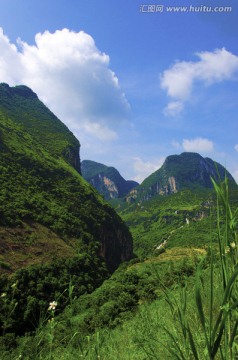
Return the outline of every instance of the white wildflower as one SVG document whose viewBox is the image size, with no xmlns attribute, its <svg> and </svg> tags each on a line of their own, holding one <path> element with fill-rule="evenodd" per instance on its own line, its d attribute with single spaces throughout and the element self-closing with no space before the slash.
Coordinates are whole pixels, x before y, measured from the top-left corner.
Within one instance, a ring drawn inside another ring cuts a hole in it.
<svg viewBox="0 0 238 360">
<path fill-rule="evenodd" d="M 234 242 L 230 243 L 230 245 L 231 249 L 235 249 L 236 247 L 236 246 L 235 242 Z"/>
<path fill-rule="evenodd" d="M 48 310 L 53 310 L 54 311 L 55 310 L 57 306 L 57 303 L 58 302 L 54 301 L 49 303 L 49 307 Z"/>
</svg>

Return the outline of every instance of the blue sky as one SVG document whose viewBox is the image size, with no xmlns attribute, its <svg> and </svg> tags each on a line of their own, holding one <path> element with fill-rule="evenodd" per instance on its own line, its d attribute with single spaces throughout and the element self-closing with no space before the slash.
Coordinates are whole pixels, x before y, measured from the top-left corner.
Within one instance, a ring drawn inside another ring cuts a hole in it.
<svg viewBox="0 0 238 360">
<path fill-rule="evenodd" d="M 197 152 L 221 163 L 238 179 L 238 24 L 238 3 L 233 0 L 162 0 L 155 1 L 119 0 L 113 2 L 109 0 L 37 0 L 0 0 L 0 82 L 6 82 L 12 85 L 25 84 L 31 87 L 39 97 L 74 133 L 81 142 L 81 159 L 89 159 L 116 167 L 126 179 L 142 180 L 161 166 L 166 156 L 187 151 Z"/>
</svg>

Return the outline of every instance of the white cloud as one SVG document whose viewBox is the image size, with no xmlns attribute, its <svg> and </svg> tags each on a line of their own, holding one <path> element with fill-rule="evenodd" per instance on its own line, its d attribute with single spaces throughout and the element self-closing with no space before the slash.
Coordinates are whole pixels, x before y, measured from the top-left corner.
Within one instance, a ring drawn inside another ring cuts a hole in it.
<svg viewBox="0 0 238 360">
<path fill-rule="evenodd" d="M 238 56 L 235 55 L 223 48 L 221 49 L 217 49 L 213 52 L 201 52 L 196 54 L 199 60 L 195 62 L 189 61 L 176 62 L 170 69 L 164 71 L 161 77 L 161 88 L 167 91 L 168 96 L 177 100 L 181 104 L 189 99 L 192 93 L 193 87 L 195 82 L 198 81 L 202 82 L 206 86 L 226 80 L 232 80 L 238 71 Z M 180 111 L 182 111 L 182 105 Z M 172 111 L 171 115 L 174 115 Z"/>
<path fill-rule="evenodd" d="M 171 97 L 183 100 L 187 99 L 189 97 L 192 87 L 193 80 L 194 74 L 194 67 L 192 63 L 186 62 L 177 62 L 173 67 L 168 70 L 165 70 L 161 78 L 161 88 L 167 91 L 167 94 Z"/>
<path fill-rule="evenodd" d="M 176 116 L 180 114 L 184 107 L 183 103 L 180 101 L 172 101 L 174 102 L 170 102 L 164 110 L 164 115 L 167 116 Z"/>
<path fill-rule="evenodd" d="M 85 133 L 91 134 L 97 137 L 98 139 L 103 141 L 108 140 L 113 140 L 117 139 L 117 135 L 116 132 L 98 123 L 95 123 L 89 122 L 84 124 L 83 129 L 87 132 Z"/>
<path fill-rule="evenodd" d="M 20 77 L 23 70 L 23 68 L 21 60 L 21 55 L 18 51 L 16 46 L 15 45 L 10 43 L 9 39 L 3 34 L 3 31 L 1 27 L 0 30 L 0 82 L 6 82 L 10 85 L 15 85 L 18 81 Z"/>
<path fill-rule="evenodd" d="M 139 157 L 136 157 L 132 158 L 134 171 L 137 175 L 135 176 L 133 180 L 138 182 L 140 183 L 147 177 L 157 170 L 162 166 L 165 159 L 165 157 L 162 157 L 157 160 L 156 160 L 153 162 L 148 162 L 144 161 Z"/>
<path fill-rule="evenodd" d="M 237 143 L 234 147 L 237 152 L 238 152 L 238 145 Z"/>
<path fill-rule="evenodd" d="M 185 139 L 183 140 L 182 145 L 183 149 L 188 152 L 192 152 L 205 153 L 212 152 L 214 148 L 214 143 L 211 141 L 207 139 L 199 137 L 200 138 L 190 139 Z"/>
<path fill-rule="evenodd" d="M 9 83 L 11 85 L 24 84 L 32 88 L 43 102 L 74 132 L 84 131 L 103 140 L 114 140 L 117 134 L 111 129 L 126 118 L 128 114 L 129 105 L 119 85 L 117 77 L 109 67 L 109 56 L 99 51 L 92 37 L 84 32 L 74 32 L 64 28 L 53 33 L 48 32 L 40 33 L 35 36 L 35 45 L 28 45 L 25 41 L 18 40 L 18 48 L 10 42 L 0 29 L 0 63 L 1 67 L 0 74 L 0 81 Z"/>
</svg>

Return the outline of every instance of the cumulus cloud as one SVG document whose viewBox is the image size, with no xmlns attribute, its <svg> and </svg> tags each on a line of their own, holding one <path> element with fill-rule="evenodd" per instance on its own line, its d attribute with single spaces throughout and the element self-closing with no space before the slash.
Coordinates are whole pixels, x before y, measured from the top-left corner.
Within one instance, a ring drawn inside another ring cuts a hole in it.
<svg viewBox="0 0 238 360">
<path fill-rule="evenodd" d="M 235 55 L 223 48 L 221 49 L 217 49 L 213 52 L 200 52 L 195 55 L 200 59 L 194 62 L 190 61 L 186 62 L 186 61 L 177 62 L 169 69 L 164 71 L 162 75 L 160 84 L 162 89 L 166 91 L 168 96 L 176 100 L 174 103 L 180 104 L 180 110 L 177 105 L 177 112 L 171 112 L 171 115 L 177 115 L 183 108 L 182 104 L 190 98 L 195 82 L 200 82 L 207 86 L 227 80 L 232 80 L 238 71 L 238 56 Z M 170 103 L 166 108 L 171 107 Z M 168 110 L 166 114 L 169 114 Z"/>
<path fill-rule="evenodd" d="M 110 58 L 96 47 L 94 40 L 91 36 L 82 31 L 74 32 L 64 28 L 53 33 L 48 31 L 35 35 L 35 45 L 30 45 L 19 39 L 17 45 L 12 44 L 0 29 L 0 46 L 1 50 L 0 59 L 0 81 L 9 83 L 11 85 L 24 84 L 32 88 L 43 102 L 64 122 L 74 131 L 82 130 L 102 140 L 110 140 L 115 139 L 117 133 L 112 129 L 128 116 L 129 105 L 119 85 L 118 79 L 109 66 Z"/>
<path fill-rule="evenodd" d="M 18 82 L 20 77 L 23 70 L 23 68 L 21 60 L 21 55 L 18 51 L 17 47 L 13 44 L 11 44 L 9 40 L 3 33 L 3 31 L 1 27 L 0 30 L 0 50 L 1 48 L 0 57 L 0 81 L 2 82 L 6 82 L 10 85 L 14 85 Z"/>
<path fill-rule="evenodd" d="M 203 153 L 212 152 L 214 148 L 214 143 L 208 139 L 199 137 L 200 138 L 190 139 L 184 139 L 182 143 L 182 146 L 185 151 L 190 152 L 196 152 Z"/>
<path fill-rule="evenodd" d="M 165 159 L 165 157 L 161 157 L 153 162 L 150 162 L 144 161 L 139 157 L 134 157 L 133 159 L 132 157 L 133 167 L 133 168 L 136 174 L 137 174 L 133 180 L 134 180 L 140 183 L 147 177 L 157 170 L 162 166 Z"/>
</svg>

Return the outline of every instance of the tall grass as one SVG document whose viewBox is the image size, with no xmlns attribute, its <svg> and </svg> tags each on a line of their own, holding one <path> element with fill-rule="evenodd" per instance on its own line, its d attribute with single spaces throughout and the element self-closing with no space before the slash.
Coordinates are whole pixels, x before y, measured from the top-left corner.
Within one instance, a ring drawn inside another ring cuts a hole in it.
<svg viewBox="0 0 238 360">
<path fill-rule="evenodd" d="M 176 299 L 171 293 L 164 289 L 165 297 L 174 318 L 177 324 L 176 331 L 165 326 L 164 329 L 171 341 L 172 345 L 168 344 L 167 349 L 174 358 L 181 360 L 194 359 L 198 360 L 203 359 L 217 359 L 232 360 L 238 357 L 238 338 L 237 334 L 238 324 L 238 292 L 237 279 L 238 273 L 237 250 L 237 226 L 238 210 L 233 211 L 229 201 L 228 179 L 218 185 L 213 179 L 213 183 L 217 199 L 216 212 L 218 255 L 219 261 L 215 260 L 215 255 L 216 247 L 212 242 L 210 247 L 209 270 L 209 282 L 206 286 L 206 292 L 204 292 L 203 275 L 203 271 L 204 259 L 199 265 L 196 272 L 195 289 L 195 303 L 194 316 L 197 320 L 197 332 L 192 325 L 191 318 L 188 314 L 187 308 L 188 302 L 188 293 L 186 285 L 182 290 L 180 300 Z M 214 276 L 215 271 L 218 271 L 220 278 L 220 282 L 215 281 Z M 217 299 L 215 296 L 215 287 L 219 294 L 219 306 L 217 307 Z"/>
</svg>

